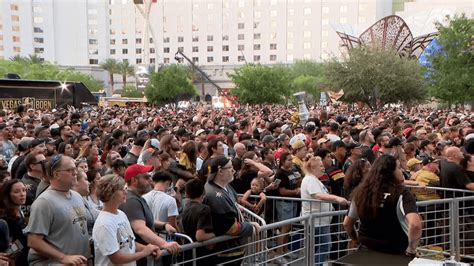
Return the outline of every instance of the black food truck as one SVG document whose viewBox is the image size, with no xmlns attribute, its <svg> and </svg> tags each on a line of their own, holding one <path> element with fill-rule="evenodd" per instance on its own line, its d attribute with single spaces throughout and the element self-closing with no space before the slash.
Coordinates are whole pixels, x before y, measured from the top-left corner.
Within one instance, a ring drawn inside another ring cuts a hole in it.
<svg viewBox="0 0 474 266">
<path fill-rule="evenodd" d="M 81 82 L 65 81 L 67 82 L 57 81 L 31 80 L 15 79 L 0 79 L 0 109 L 15 109 L 21 105 L 40 110 L 50 110 L 56 108 L 64 108 L 70 106 L 80 108 L 84 105 L 97 105 L 98 101 L 85 85 Z"/>
</svg>

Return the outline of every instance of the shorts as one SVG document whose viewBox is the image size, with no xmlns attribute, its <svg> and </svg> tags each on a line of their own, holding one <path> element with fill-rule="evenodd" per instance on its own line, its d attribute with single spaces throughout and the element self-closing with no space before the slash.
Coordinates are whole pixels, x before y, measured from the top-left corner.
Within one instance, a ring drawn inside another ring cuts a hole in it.
<svg viewBox="0 0 474 266">
<path fill-rule="evenodd" d="M 276 203 L 277 217 L 278 221 L 282 221 L 297 217 L 298 215 L 298 207 L 297 202 L 287 201 L 278 200 Z"/>
</svg>

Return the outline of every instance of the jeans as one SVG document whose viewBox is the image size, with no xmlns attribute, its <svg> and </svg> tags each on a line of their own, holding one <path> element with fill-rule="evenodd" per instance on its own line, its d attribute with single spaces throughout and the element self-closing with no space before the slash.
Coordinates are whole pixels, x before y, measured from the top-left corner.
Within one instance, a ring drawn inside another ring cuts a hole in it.
<svg viewBox="0 0 474 266">
<path fill-rule="evenodd" d="M 314 250 L 315 254 L 314 259 L 314 265 L 323 265 L 323 264 L 327 259 L 329 255 L 331 238 L 330 233 L 330 227 L 328 224 L 327 226 L 315 227 L 314 230 L 315 234 L 314 245 Z"/>
</svg>

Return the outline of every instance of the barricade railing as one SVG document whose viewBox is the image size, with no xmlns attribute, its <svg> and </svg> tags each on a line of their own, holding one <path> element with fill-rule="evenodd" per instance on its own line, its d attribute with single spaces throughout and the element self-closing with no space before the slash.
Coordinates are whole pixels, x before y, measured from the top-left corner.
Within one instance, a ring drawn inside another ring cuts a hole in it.
<svg viewBox="0 0 474 266">
<path fill-rule="evenodd" d="M 347 210 L 321 212 L 321 205 L 330 203 L 317 200 L 305 200 L 297 198 L 267 197 L 271 200 L 283 200 L 295 203 L 308 202 L 311 211 L 310 215 L 295 217 L 267 224 L 263 218 L 244 208 L 240 208 L 246 221 L 258 222 L 263 229 L 245 242 L 223 248 L 221 244 L 227 241 L 235 241 L 236 237 L 226 236 L 220 236 L 201 243 L 194 243 L 183 245 L 183 253 L 203 249 L 207 246 L 215 246 L 213 249 L 190 256 L 177 256 L 185 258 L 173 265 L 209 265 L 217 261 L 225 265 L 237 262 L 243 265 L 258 265 L 291 263 L 293 265 L 311 265 L 326 262 L 332 262 L 348 254 L 357 248 L 350 245 L 350 241 L 342 225 L 344 216 L 347 214 Z M 474 250 L 474 195 L 469 197 L 437 199 L 416 202 L 423 222 L 422 237 L 417 251 L 421 257 L 430 259 L 443 260 L 452 258 L 457 261 L 474 259 L 473 248 Z M 241 255 L 225 261 L 221 254 L 239 254 Z M 283 230 L 287 226 L 291 230 Z M 163 255 L 169 254 L 165 250 Z M 452 190 L 449 192 L 461 192 Z M 312 204 L 316 204 L 315 208 Z"/>
</svg>

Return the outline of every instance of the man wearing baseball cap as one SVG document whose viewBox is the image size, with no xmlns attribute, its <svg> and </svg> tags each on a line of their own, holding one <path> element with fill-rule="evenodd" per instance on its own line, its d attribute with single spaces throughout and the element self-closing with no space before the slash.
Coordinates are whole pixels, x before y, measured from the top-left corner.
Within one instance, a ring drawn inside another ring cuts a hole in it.
<svg viewBox="0 0 474 266">
<path fill-rule="evenodd" d="M 130 222 L 133 231 L 136 237 L 136 241 L 143 245 L 152 244 L 165 249 L 174 254 L 180 250 L 180 246 L 175 242 L 167 242 L 156 234 L 154 230 L 155 227 L 159 228 L 166 229 L 166 223 L 157 221 L 154 221 L 152 212 L 148 204 L 142 196 L 146 193 L 150 191 L 152 187 L 151 182 L 151 173 L 153 170 L 153 166 L 146 166 L 137 164 L 133 164 L 127 168 L 124 174 L 125 181 L 128 187 L 127 196 L 127 201 L 119 207 L 127 216 Z M 147 257 L 137 261 L 137 265 L 147 265 Z"/>
</svg>

